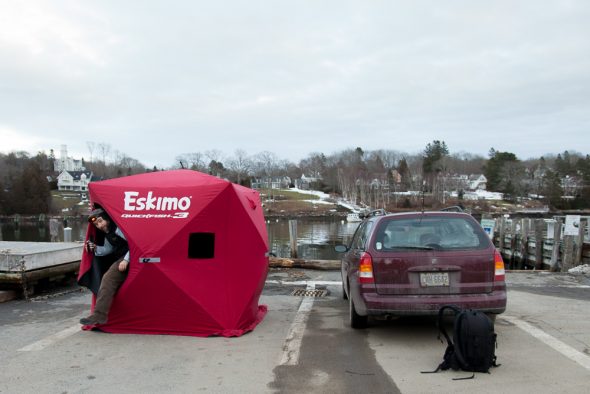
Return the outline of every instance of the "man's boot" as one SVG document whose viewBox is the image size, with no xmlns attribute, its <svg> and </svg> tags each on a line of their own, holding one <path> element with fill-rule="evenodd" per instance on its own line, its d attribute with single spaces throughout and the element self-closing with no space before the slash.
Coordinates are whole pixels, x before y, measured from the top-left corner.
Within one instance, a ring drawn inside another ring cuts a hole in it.
<svg viewBox="0 0 590 394">
<path fill-rule="evenodd" d="M 105 324 L 107 321 L 107 316 L 99 313 L 94 313 L 89 316 L 81 319 L 80 320 L 80 324 L 85 325 L 90 325 Z"/>
</svg>

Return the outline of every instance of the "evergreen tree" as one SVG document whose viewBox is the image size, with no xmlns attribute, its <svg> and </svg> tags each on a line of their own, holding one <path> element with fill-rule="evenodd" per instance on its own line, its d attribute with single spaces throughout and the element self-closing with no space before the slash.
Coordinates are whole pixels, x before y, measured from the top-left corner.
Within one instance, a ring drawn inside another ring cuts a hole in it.
<svg viewBox="0 0 590 394">
<path fill-rule="evenodd" d="M 434 191 L 438 189 L 436 184 L 437 180 L 437 175 L 446 170 L 444 160 L 448 156 L 449 152 L 445 142 L 443 141 L 435 140 L 432 143 L 428 143 L 423 153 L 423 163 L 422 165 L 424 177 L 427 183 L 429 191 Z M 439 190 L 440 193 L 445 191 Z"/>
<path fill-rule="evenodd" d="M 33 214 L 48 213 L 50 208 L 51 195 L 48 181 L 36 161 L 30 161 L 20 177 L 15 184 L 11 198 L 17 202 L 16 207 L 19 209 L 14 213 L 27 214 Z"/>
<path fill-rule="evenodd" d="M 405 157 L 403 157 L 400 161 L 398 165 L 397 170 L 400 175 L 401 179 L 401 183 L 405 191 L 409 189 L 411 182 L 411 177 L 409 167 L 408 165 Z"/>
<path fill-rule="evenodd" d="M 425 175 L 429 175 L 435 173 L 441 172 L 444 168 L 442 160 L 450 153 L 444 141 L 435 140 L 431 143 L 427 144 L 423 156 L 423 171 Z"/>
<path fill-rule="evenodd" d="M 560 154 L 558 154 L 555 163 L 555 170 L 559 176 L 564 177 L 568 175 L 575 175 L 575 167 L 572 163 L 571 156 L 567 150 L 563 152 L 563 156 Z"/>
<path fill-rule="evenodd" d="M 542 155 L 539 160 L 539 168 L 543 170 L 545 170 L 547 167 L 546 161 L 544 157 Z"/>
<path fill-rule="evenodd" d="M 547 170 L 545 177 L 545 181 L 543 193 L 549 205 L 553 207 L 562 207 L 562 200 L 563 190 L 561 185 L 560 178 L 559 174 L 555 171 Z"/>
<path fill-rule="evenodd" d="M 485 165 L 484 168 L 484 174 L 487 179 L 487 186 L 489 190 L 506 193 L 514 195 L 519 193 L 517 187 L 521 182 L 524 172 L 522 165 L 514 153 L 497 151 L 492 148 L 489 154 L 493 154 Z"/>
<path fill-rule="evenodd" d="M 219 176 L 223 176 L 225 172 L 225 168 L 222 162 L 220 161 L 212 160 L 209 164 L 209 173 L 210 175 Z"/>
<path fill-rule="evenodd" d="M 7 197 L 4 186 L 1 180 L 0 181 L 0 215 L 7 215 L 9 214 L 9 210 Z"/>
<path fill-rule="evenodd" d="M 582 189 L 580 195 L 581 205 L 585 208 L 590 207 L 590 156 L 586 154 L 586 158 L 582 158 L 577 161 L 576 166 L 577 173 L 581 175 Z"/>
</svg>

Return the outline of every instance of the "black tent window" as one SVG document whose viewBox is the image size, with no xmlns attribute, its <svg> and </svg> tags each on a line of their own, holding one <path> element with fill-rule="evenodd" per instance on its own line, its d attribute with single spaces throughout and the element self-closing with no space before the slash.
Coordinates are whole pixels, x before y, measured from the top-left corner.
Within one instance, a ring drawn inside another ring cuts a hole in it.
<svg viewBox="0 0 590 394">
<path fill-rule="evenodd" d="M 206 259 L 213 258 L 214 254 L 215 234 L 213 233 L 190 233 L 189 238 L 188 257 L 196 259 Z"/>
</svg>

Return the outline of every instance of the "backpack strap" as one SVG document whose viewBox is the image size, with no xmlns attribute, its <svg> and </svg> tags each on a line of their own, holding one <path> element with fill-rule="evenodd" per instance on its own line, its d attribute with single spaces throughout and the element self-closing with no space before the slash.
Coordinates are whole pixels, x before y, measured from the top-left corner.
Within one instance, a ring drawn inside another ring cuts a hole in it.
<svg viewBox="0 0 590 394">
<path fill-rule="evenodd" d="M 454 362 L 453 359 L 453 355 L 455 351 L 455 348 L 452 340 L 451 340 L 444 327 L 442 319 L 443 319 L 444 311 L 448 309 L 453 310 L 455 314 L 461 313 L 461 309 L 456 306 L 452 305 L 446 305 L 441 307 L 438 314 L 438 318 L 437 325 L 439 329 L 438 339 L 442 341 L 440 337 L 441 332 L 447 340 L 447 347 L 445 351 L 443 358 L 443 362 L 433 371 L 421 371 L 421 373 L 435 373 L 441 370 L 446 370 L 453 367 Z"/>
<path fill-rule="evenodd" d="M 442 333 L 446 339 L 448 345 L 453 345 L 453 341 L 451 340 L 444 327 L 443 321 L 443 317 L 445 310 L 451 310 L 457 315 L 461 312 L 460 308 L 454 305 L 445 305 L 440 308 L 438 315 L 437 325 L 439 329 L 439 340 L 440 338 L 440 333 Z"/>
<path fill-rule="evenodd" d="M 458 378 L 452 378 L 452 380 L 463 380 L 474 379 L 475 374 L 473 371 L 471 376 L 470 376 Z"/>
</svg>

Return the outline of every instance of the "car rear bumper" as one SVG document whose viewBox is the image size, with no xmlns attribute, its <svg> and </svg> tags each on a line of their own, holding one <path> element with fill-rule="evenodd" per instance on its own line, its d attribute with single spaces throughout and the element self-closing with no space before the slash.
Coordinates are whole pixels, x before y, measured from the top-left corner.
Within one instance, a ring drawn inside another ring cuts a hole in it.
<svg viewBox="0 0 590 394">
<path fill-rule="evenodd" d="M 436 315 L 442 306 L 452 304 L 464 309 L 477 309 L 485 312 L 498 314 L 504 312 L 506 308 L 507 298 L 506 290 L 498 290 L 490 293 L 482 294 L 440 295 L 404 295 L 402 296 L 390 295 L 385 296 L 374 293 L 363 293 L 361 296 L 362 301 L 357 306 L 357 312 L 362 315 L 382 315 L 386 314 L 397 315 Z"/>
</svg>

